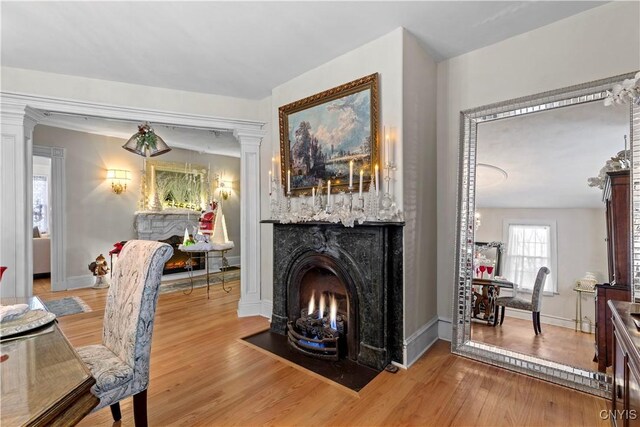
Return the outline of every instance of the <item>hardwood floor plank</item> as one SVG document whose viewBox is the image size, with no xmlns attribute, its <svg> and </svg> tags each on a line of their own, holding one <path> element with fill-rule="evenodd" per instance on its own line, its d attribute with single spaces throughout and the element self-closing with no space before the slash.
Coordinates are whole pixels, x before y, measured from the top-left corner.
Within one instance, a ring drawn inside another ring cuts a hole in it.
<svg viewBox="0 0 640 427">
<path fill-rule="evenodd" d="M 238 342 L 239 338 L 264 330 L 269 324 L 265 318 L 238 318 L 236 314 L 239 291 L 238 283 L 234 283 L 232 293 L 226 294 L 218 287 L 212 288 L 210 301 L 206 299 L 206 289 L 197 289 L 189 296 L 180 292 L 159 295 L 152 349 L 148 401 L 149 422 L 150 426 L 321 426 L 435 426 L 458 425 L 498 426 L 507 425 L 527 426 L 578 425 L 608 426 L 608 421 L 599 420 L 599 410 L 608 409 L 606 400 L 450 354 L 450 343 L 439 341 L 409 369 L 394 374 L 382 372 L 355 397 L 342 390 Z M 39 284 L 43 301 L 72 295 L 80 296 L 94 311 L 60 318 L 60 327 L 75 346 L 100 343 L 106 290 L 85 289 L 52 293 L 46 284 Z M 113 426 L 110 409 L 103 409 L 83 419 L 81 426 Z M 119 426 L 133 426 L 132 398 L 121 401 L 122 420 Z"/>
</svg>

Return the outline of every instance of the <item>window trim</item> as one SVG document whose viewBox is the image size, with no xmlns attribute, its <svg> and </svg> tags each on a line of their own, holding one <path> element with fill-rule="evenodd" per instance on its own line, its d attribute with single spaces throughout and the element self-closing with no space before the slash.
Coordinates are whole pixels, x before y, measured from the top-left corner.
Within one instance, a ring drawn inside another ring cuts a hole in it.
<svg viewBox="0 0 640 427">
<path fill-rule="evenodd" d="M 508 256 L 509 226 L 514 225 L 522 225 L 545 226 L 550 227 L 550 265 L 552 281 L 552 291 L 543 291 L 543 296 L 550 296 L 559 295 L 558 288 L 558 277 L 557 260 L 558 256 L 557 235 L 557 220 L 539 219 L 503 219 L 503 241 L 507 246 L 504 256 L 505 262 Z M 520 288 L 517 288 L 516 293 L 526 293 L 531 294 L 532 290 Z"/>
</svg>

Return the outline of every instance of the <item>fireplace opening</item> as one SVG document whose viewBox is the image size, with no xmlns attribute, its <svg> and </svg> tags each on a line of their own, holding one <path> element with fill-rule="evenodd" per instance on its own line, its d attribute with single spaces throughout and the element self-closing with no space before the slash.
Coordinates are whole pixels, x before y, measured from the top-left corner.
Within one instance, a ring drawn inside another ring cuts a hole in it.
<svg viewBox="0 0 640 427">
<path fill-rule="evenodd" d="M 295 287 L 293 291 L 299 295 L 291 299 L 292 305 L 287 326 L 287 334 L 289 345 L 294 349 L 306 355 L 322 359 L 336 361 L 342 358 L 357 359 L 357 345 L 355 319 L 354 297 L 351 297 L 346 284 L 339 276 L 328 260 L 323 257 L 315 260 L 317 265 L 313 265 L 301 272 L 293 283 Z"/>
<path fill-rule="evenodd" d="M 163 275 L 170 274 L 179 273 L 191 270 L 193 271 L 202 270 L 206 267 L 204 255 L 201 253 L 192 253 L 192 257 L 187 253 L 178 250 L 178 246 L 182 243 L 184 237 L 178 236 L 174 236 L 163 240 L 159 240 L 159 242 L 166 243 L 172 246 L 174 250 L 172 257 L 166 262 L 163 271 Z"/>
</svg>

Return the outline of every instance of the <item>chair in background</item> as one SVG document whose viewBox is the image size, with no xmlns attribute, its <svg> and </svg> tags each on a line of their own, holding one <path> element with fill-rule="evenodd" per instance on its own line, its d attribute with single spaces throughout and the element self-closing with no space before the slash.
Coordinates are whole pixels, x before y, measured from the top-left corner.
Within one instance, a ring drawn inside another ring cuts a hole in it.
<svg viewBox="0 0 640 427">
<path fill-rule="evenodd" d="M 503 324 L 506 307 L 523 310 L 530 311 L 532 312 L 532 316 L 534 331 L 536 335 L 542 332 L 540 324 L 540 313 L 542 302 L 542 293 L 546 279 L 550 271 L 548 267 L 541 267 L 537 274 L 532 293 L 531 302 L 515 296 L 511 297 L 500 297 L 496 299 L 495 313 L 494 318 L 494 327 L 497 323 L 499 307 L 501 309 L 500 316 L 500 325 Z"/>
<path fill-rule="evenodd" d="M 147 425 L 147 389 L 149 381 L 149 368 L 151 343 L 158 292 L 164 264 L 172 255 L 173 249 L 170 245 L 152 241 L 131 240 L 125 245 L 116 264 L 106 302 L 101 345 L 93 345 L 77 348 L 78 353 L 89 368 L 96 381 L 91 391 L 101 400 L 95 411 L 110 404 L 114 420 L 118 421 L 121 417 L 119 401 L 128 396 L 133 396 L 135 426 L 139 427 Z"/>
</svg>

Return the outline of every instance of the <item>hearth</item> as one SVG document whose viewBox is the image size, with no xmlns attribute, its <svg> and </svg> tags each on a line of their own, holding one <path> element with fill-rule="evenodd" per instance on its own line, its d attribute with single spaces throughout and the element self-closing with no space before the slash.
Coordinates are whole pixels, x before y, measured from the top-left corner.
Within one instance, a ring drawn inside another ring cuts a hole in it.
<svg viewBox="0 0 640 427">
<path fill-rule="evenodd" d="M 274 302 L 271 331 L 286 336 L 290 350 L 312 357 L 329 361 L 345 359 L 379 370 L 392 361 L 402 362 L 402 223 L 366 223 L 349 229 L 341 225 L 321 223 L 287 224 L 274 223 Z"/>
</svg>

